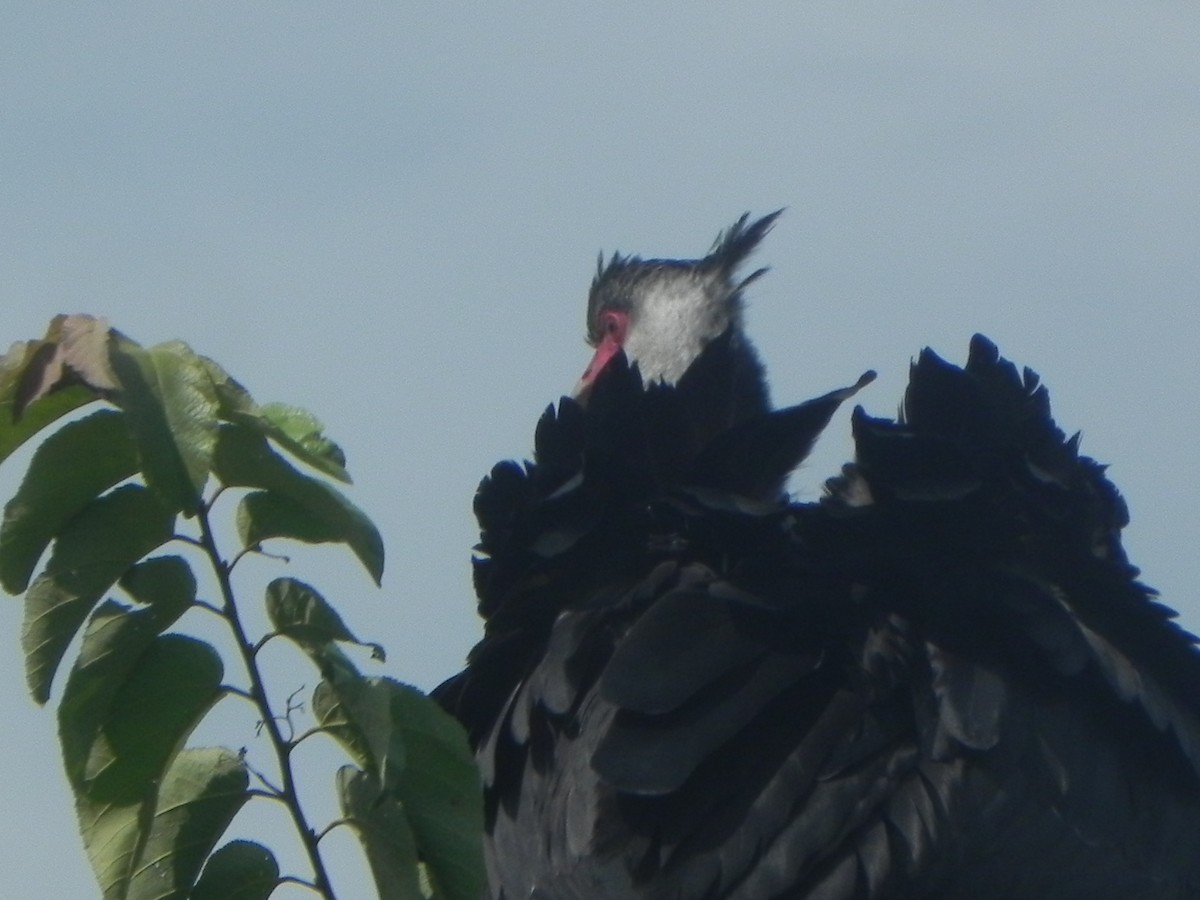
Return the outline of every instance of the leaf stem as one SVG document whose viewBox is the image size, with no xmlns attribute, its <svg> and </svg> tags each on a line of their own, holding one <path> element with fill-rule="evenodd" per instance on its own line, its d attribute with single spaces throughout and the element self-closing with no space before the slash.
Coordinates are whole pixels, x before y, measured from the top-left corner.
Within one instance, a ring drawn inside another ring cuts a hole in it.
<svg viewBox="0 0 1200 900">
<path fill-rule="evenodd" d="M 294 737 L 292 743 L 293 748 L 300 745 L 304 741 L 317 735 L 330 734 L 330 729 L 325 726 L 316 726 L 307 729 Z"/>
<path fill-rule="evenodd" d="M 247 700 L 253 703 L 257 704 L 257 700 L 252 693 L 234 685 L 222 685 L 222 690 L 226 695 L 236 697 Z"/>
<path fill-rule="evenodd" d="M 320 832 L 316 835 L 316 839 L 320 841 L 327 835 L 338 827 L 349 827 L 353 829 L 357 829 L 358 825 L 352 818 L 343 817 L 332 821 Z"/>
<path fill-rule="evenodd" d="M 263 726 L 266 730 L 277 759 L 281 782 L 278 793 L 290 813 L 313 871 L 313 880 L 311 887 L 327 900 L 336 900 L 319 850 L 317 834 L 308 823 L 300 804 L 291 763 L 291 744 L 282 736 L 277 719 L 272 713 L 261 672 L 257 664 L 254 645 L 249 641 L 237 611 L 230 576 L 231 567 L 221 558 L 208 517 L 209 506 L 202 504 L 197 515 L 201 533 L 200 544 L 211 562 L 217 578 L 223 602 L 221 613 L 229 624 L 250 680 L 250 694 L 261 713 Z"/>
<path fill-rule="evenodd" d="M 221 617 L 224 618 L 224 613 L 221 608 L 203 600 L 196 600 L 193 605 L 198 608 L 203 609 Z"/>
</svg>

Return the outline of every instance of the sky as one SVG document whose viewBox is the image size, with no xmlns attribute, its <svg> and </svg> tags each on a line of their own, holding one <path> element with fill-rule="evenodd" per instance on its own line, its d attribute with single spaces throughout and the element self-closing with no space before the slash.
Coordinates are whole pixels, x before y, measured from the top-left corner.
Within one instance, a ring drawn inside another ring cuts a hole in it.
<svg viewBox="0 0 1200 900">
<path fill-rule="evenodd" d="M 589 357 L 583 341 L 586 294 L 598 251 L 696 257 L 740 213 L 788 209 L 754 261 L 773 270 L 750 289 L 747 325 L 769 370 L 776 402 L 793 403 L 852 382 L 867 367 L 881 376 L 859 399 L 875 415 L 895 412 L 911 358 L 926 345 L 959 362 L 977 330 L 1045 379 L 1060 426 L 1083 433 L 1083 451 L 1106 463 L 1133 511 L 1125 546 L 1188 627 L 1200 630 L 1200 600 L 1194 587 L 1200 531 L 1200 489 L 1192 473 L 1200 435 L 1200 310 L 1200 5 L 1185 2 L 1032 4 L 682 3 L 366 3 L 46 4 L 14 1 L 0 13 L 0 346 L 39 335 L 56 312 L 92 312 L 145 345 L 178 338 L 227 367 L 261 401 L 280 400 L 312 409 L 348 454 L 353 498 L 381 528 L 389 556 L 382 591 L 338 548 L 289 553 L 292 563 L 257 559 L 238 573 L 251 606 L 268 578 L 290 573 L 322 589 L 361 637 L 386 645 L 388 663 L 370 670 L 429 688 L 454 672 L 479 634 L 470 582 L 474 487 L 496 460 L 527 455 L 540 410 L 574 385 Z M 22 689 L 19 600 L 0 604 L 0 737 L 11 775 L 0 781 L 0 853 L 8 896 L 96 897 L 59 764 L 52 710 L 37 708 Z M 851 452 L 844 412 L 791 487 L 809 500 Z M 343 898 L 371 896 L 348 837 L 331 849 Z M 271 651 L 279 697 L 315 683 L 312 672 L 284 648 Z M 325 786 L 338 757 L 317 749 L 313 809 L 333 813 Z M 253 720 L 220 710 L 239 731 L 200 736 L 253 745 Z M 0 496 L 11 496 L 27 456 L 0 466 Z M 247 837 L 262 823 L 252 812 L 234 826 Z"/>
</svg>

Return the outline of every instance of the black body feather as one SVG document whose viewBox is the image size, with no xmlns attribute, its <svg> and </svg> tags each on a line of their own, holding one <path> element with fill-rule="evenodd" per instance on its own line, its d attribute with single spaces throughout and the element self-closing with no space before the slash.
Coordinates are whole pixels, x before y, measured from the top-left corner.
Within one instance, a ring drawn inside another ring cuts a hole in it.
<svg viewBox="0 0 1200 900">
<path fill-rule="evenodd" d="M 495 898 L 717 898 L 1150 900 L 1200 898 L 1200 659 L 1192 639 L 1138 580 L 1119 543 L 1126 507 L 1098 464 L 1082 455 L 1051 419 L 1046 391 L 978 336 L 962 369 L 926 351 L 914 365 L 900 422 L 853 415 L 857 454 L 820 503 L 794 505 L 777 498 L 779 487 L 851 389 L 753 418 L 698 446 L 686 427 L 724 350 L 715 341 L 677 386 L 649 385 L 620 360 L 598 379 L 586 410 L 566 398 L 539 422 L 533 463 L 497 465 L 475 498 L 482 534 L 474 571 L 486 632 L 465 669 L 436 692 L 467 727 L 485 776 L 489 870 Z"/>
</svg>

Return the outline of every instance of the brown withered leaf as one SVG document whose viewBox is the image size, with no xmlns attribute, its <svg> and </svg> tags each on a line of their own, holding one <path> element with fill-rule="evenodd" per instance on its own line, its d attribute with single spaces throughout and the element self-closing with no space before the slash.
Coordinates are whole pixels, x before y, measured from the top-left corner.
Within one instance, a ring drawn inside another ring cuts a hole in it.
<svg viewBox="0 0 1200 900">
<path fill-rule="evenodd" d="M 13 420 L 17 421 L 28 407 L 41 398 L 60 390 L 77 385 L 83 386 L 101 397 L 106 397 L 118 386 L 109 363 L 109 344 L 111 340 L 129 341 L 104 319 L 85 314 L 55 316 L 43 340 L 30 342 L 23 348 L 24 364 L 19 374 L 13 398 Z"/>
</svg>

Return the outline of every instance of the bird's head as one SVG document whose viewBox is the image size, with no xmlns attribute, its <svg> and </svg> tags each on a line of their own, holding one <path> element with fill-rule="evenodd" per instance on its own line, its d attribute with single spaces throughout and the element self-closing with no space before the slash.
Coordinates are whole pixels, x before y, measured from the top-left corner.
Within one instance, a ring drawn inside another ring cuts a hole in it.
<svg viewBox="0 0 1200 900">
<path fill-rule="evenodd" d="M 587 319 L 588 342 L 596 350 L 574 393 L 584 403 L 595 381 L 618 352 L 623 352 L 631 365 L 636 364 L 645 383 L 676 384 L 709 343 L 729 332 L 730 343 L 742 360 L 734 376 L 745 380 L 748 404 L 759 409 L 742 409 L 741 414 L 763 411 L 767 406 L 766 384 L 754 350 L 742 331 L 742 290 L 767 271 L 763 267 L 741 277 L 737 270 L 771 229 L 782 209 L 751 222 L 747 214 L 718 236 L 707 256 L 692 260 L 645 259 L 615 254 L 606 262 L 602 254 L 589 296 Z"/>
</svg>

